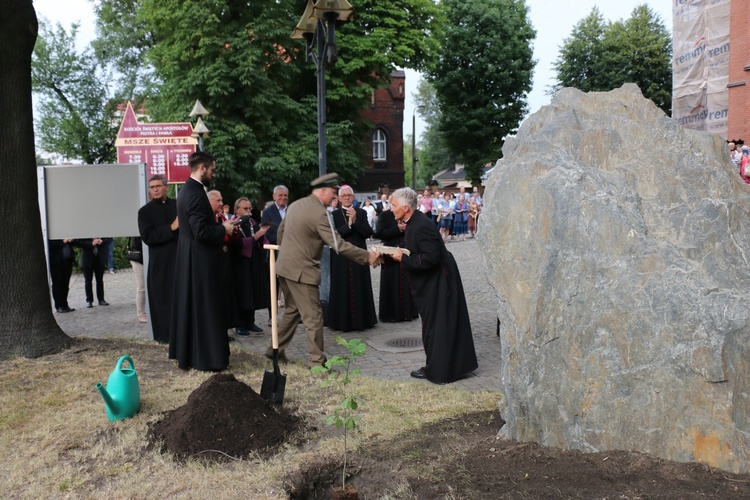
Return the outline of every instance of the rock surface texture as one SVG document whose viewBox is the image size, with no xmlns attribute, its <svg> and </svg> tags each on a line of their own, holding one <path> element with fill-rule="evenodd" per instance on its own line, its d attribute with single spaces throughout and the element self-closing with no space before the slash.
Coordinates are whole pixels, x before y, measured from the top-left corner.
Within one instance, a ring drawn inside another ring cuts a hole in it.
<svg viewBox="0 0 750 500">
<path fill-rule="evenodd" d="M 486 207 L 480 220 L 479 236 L 488 276 L 500 297 L 498 313 L 501 326 L 504 435 L 520 441 L 582 451 L 634 450 L 677 461 L 699 461 L 734 472 L 750 473 L 750 190 L 732 165 L 723 138 L 682 128 L 642 95 L 634 84 L 606 93 L 586 93 L 563 88 L 550 103 L 525 121 L 515 138 L 508 139 L 485 192 Z"/>
</svg>

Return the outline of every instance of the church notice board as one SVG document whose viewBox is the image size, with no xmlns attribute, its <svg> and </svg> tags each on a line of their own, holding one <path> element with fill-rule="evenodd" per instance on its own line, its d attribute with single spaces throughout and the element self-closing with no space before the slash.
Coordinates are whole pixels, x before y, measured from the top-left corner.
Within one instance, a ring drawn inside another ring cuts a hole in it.
<svg viewBox="0 0 750 500">
<path fill-rule="evenodd" d="M 190 172 L 188 161 L 191 154 L 195 152 L 198 139 L 192 136 L 193 128 L 191 123 L 138 123 L 137 118 L 129 101 L 115 143 L 117 151 L 117 162 L 125 164 L 136 164 L 145 163 L 147 167 L 147 177 L 158 174 L 163 175 L 167 178 L 169 183 L 183 183 L 188 179 Z"/>
</svg>

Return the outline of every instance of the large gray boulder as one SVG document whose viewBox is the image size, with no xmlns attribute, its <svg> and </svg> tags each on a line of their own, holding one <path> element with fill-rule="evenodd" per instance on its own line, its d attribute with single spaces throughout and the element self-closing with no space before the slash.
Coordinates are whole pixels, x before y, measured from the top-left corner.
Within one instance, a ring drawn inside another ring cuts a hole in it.
<svg viewBox="0 0 750 500">
<path fill-rule="evenodd" d="M 510 439 L 584 451 L 635 450 L 678 461 L 700 461 L 734 472 L 750 472 L 750 214 L 750 187 L 743 182 L 728 157 L 726 143 L 721 137 L 682 128 L 642 95 L 634 84 L 606 93 L 586 93 L 563 88 L 550 103 L 525 121 L 516 136 L 505 141 L 502 158 L 491 174 L 485 194 L 486 207 L 480 219 L 479 238 L 490 280 L 500 295 L 498 313 L 501 325 L 504 434 Z"/>
</svg>

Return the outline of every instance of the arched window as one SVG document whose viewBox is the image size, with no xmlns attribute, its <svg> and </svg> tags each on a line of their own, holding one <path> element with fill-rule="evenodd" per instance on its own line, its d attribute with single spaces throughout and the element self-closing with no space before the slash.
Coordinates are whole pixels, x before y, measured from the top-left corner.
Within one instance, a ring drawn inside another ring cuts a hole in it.
<svg viewBox="0 0 750 500">
<path fill-rule="evenodd" d="M 373 160 L 378 161 L 383 161 L 387 159 L 386 153 L 387 149 L 386 136 L 382 129 L 377 129 L 373 135 Z"/>
</svg>

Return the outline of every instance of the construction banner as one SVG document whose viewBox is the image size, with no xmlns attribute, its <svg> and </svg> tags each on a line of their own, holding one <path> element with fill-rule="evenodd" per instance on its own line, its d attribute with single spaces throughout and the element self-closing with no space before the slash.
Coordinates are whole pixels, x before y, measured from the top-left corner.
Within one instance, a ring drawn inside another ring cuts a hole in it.
<svg viewBox="0 0 750 500">
<path fill-rule="evenodd" d="M 726 136 L 728 124 L 728 92 L 727 87 L 729 71 L 729 48 L 730 0 L 673 0 L 673 90 L 672 117 L 685 127 Z"/>
</svg>

